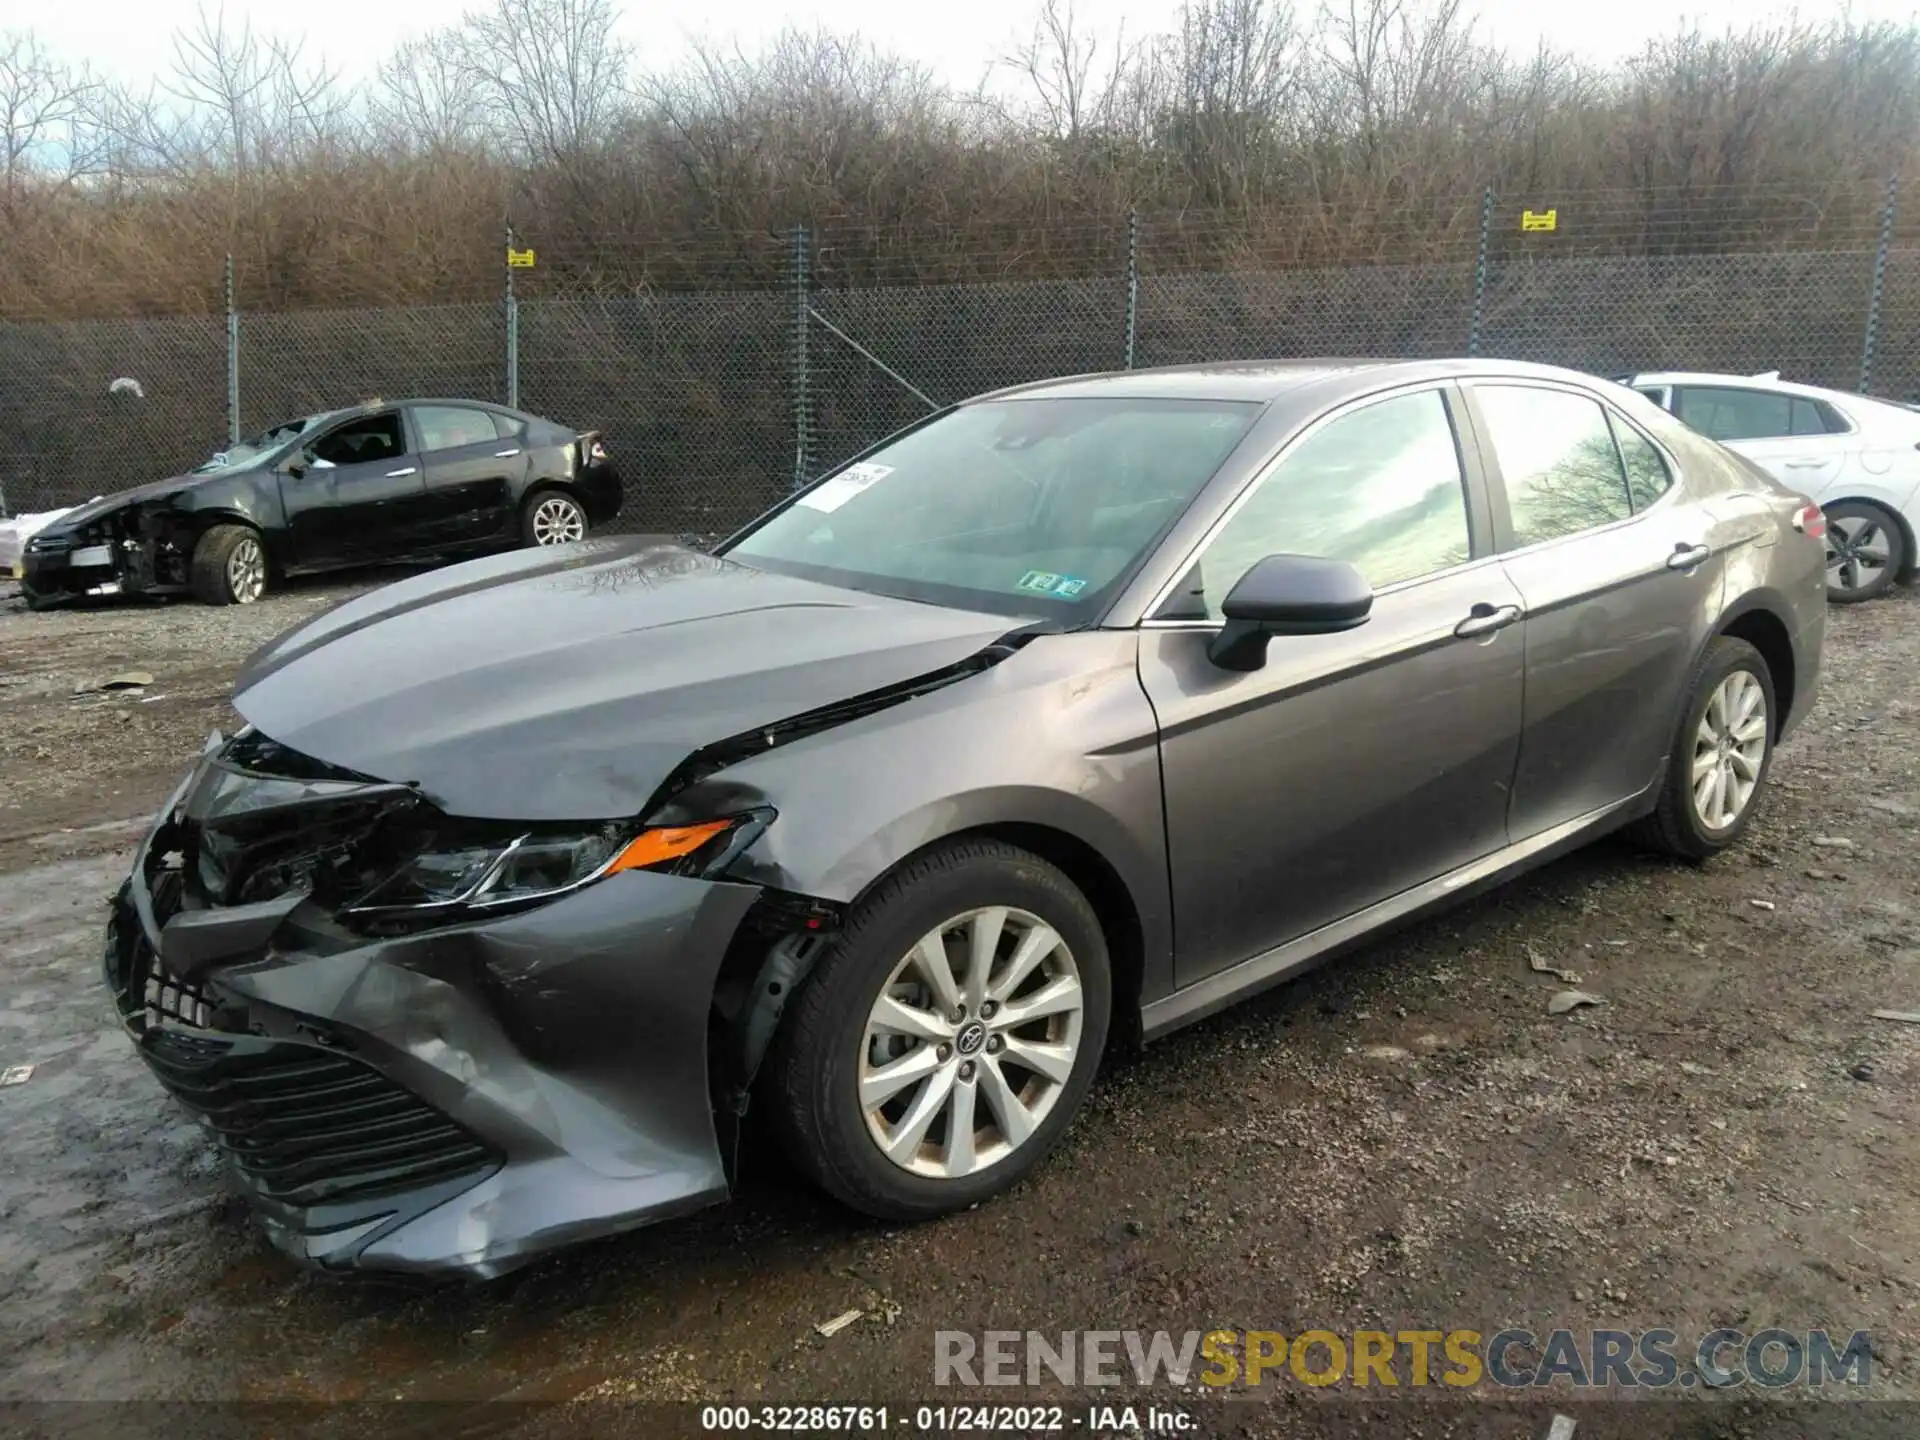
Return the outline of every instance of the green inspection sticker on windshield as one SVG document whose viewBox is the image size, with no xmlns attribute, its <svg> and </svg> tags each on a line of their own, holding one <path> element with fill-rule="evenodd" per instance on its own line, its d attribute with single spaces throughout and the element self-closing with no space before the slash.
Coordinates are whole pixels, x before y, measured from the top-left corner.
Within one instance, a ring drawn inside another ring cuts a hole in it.
<svg viewBox="0 0 1920 1440">
<path fill-rule="evenodd" d="M 1083 579 L 1055 573 L 1034 570 L 1026 572 L 1016 587 L 1023 591 L 1066 599 L 1076 598 L 1086 587 L 1088 582 Z"/>
</svg>

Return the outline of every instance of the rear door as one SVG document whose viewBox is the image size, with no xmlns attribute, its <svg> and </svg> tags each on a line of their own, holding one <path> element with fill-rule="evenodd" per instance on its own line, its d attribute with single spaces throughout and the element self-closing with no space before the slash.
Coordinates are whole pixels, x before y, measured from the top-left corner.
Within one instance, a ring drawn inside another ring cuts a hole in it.
<svg viewBox="0 0 1920 1440">
<path fill-rule="evenodd" d="M 424 464 L 429 545 L 458 545 L 496 538 L 506 533 L 513 520 L 514 497 L 519 493 L 529 460 L 523 443 L 494 413 L 475 406 L 423 404 L 409 407 Z"/>
<path fill-rule="evenodd" d="M 1465 386 L 1488 471 L 1502 565 L 1525 600 L 1525 718 L 1508 817 L 1514 843 L 1638 795 L 1655 780 L 1671 743 L 1679 694 L 1719 612 L 1728 541 L 1721 519 L 1688 497 L 1667 454 L 1616 411 L 1585 391 L 1544 382 L 1474 381 Z"/>
<path fill-rule="evenodd" d="M 334 566 L 393 558 L 418 550 L 426 519 L 420 458 L 411 452 L 401 411 L 393 409 L 362 416 L 331 428 L 301 450 L 301 474 L 282 473 L 279 480 L 295 565 Z"/>
<path fill-rule="evenodd" d="M 1675 388 L 1672 410 L 1689 427 L 1749 457 L 1783 484 L 1816 499 L 1837 481 L 1856 442 L 1850 424 L 1831 406 L 1811 398 L 1759 387 L 1681 385 Z"/>
<path fill-rule="evenodd" d="M 1289 446 L 1246 491 L 1142 629 L 1139 674 L 1159 721 L 1180 985 L 1191 984 L 1497 850 L 1506 840 L 1505 813 L 1522 715 L 1521 597 L 1493 558 L 1483 505 L 1464 465 L 1448 388 L 1434 385 L 1364 402 L 1331 416 Z M 1367 623 L 1349 633 L 1273 637 L 1264 666 L 1250 673 L 1224 670 L 1207 658 L 1208 643 L 1221 627 L 1220 602 L 1252 564 L 1273 552 L 1327 556 L 1354 563 L 1378 591 Z"/>
</svg>

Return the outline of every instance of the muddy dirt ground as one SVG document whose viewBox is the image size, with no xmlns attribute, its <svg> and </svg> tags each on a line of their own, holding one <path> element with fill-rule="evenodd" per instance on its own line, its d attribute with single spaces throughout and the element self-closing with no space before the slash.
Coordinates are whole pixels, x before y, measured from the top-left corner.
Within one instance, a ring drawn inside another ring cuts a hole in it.
<svg viewBox="0 0 1920 1440">
<path fill-rule="evenodd" d="M 113 1021 L 96 975 L 101 909 L 141 824 L 211 726 L 226 724 L 229 677 L 253 646 L 347 593 L 337 585 L 299 590 L 238 611 L 187 606 L 32 615 L 0 598 L 0 1066 L 34 1065 L 30 1081 L 0 1089 L 0 1400 L 690 1399 L 817 1402 L 889 1397 L 1020 1399 L 1023 1392 L 935 1396 L 931 1382 L 934 1330 L 1093 1328 L 1610 1328 L 1870 1330 L 1875 1396 L 1920 1399 L 1919 1027 L 1872 1018 L 1875 1008 L 1920 1011 L 1920 592 L 1835 613 L 1819 710 L 1780 754 L 1761 820 L 1745 847 L 1698 870 L 1655 861 L 1611 841 L 1108 1068 L 1062 1153 L 1009 1197 L 937 1224 L 903 1230 L 860 1223 L 807 1193 L 775 1158 L 753 1157 L 738 1200 L 692 1220 L 589 1246 L 484 1287 L 424 1292 L 304 1276 L 271 1252 L 224 1192 L 208 1145 L 145 1073 Z M 1628 1421 L 1577 1395 L 1558 1400 L 1589 1434 L 1795 1435 L 1844 1410 L 1831 1435 L 1920 1433 L 1920 1407 L 1789 1402 L 1699 1388 Z M 1411 1400 L 1303 1403 L 1297 1385 L 1289 1402 L 1243 1406 L 1215 1427 L 1250 1434 L 1541 1435 L 1546 1410 L 1420 1408 Z M 1607 1000 L 1603 1007 L 1548 1014 L 1559 980 L 1530 969 L 1529 950 Z M 75 691 L 132 668 L 153 675 L 140 691 Z M 827 1339 L 815 1324 L 856 1307 L 863 1317 Z"/>
</svg>

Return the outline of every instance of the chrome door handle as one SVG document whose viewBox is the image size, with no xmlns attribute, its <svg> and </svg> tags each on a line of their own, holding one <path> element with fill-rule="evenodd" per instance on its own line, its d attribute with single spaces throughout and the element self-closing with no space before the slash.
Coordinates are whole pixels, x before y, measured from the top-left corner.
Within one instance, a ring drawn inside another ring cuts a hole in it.
<svg viewBox="0 0 1920 1440">
<path fill-rule="evenodd" d="M 1827 462 L 1822 460 L 1814 459 L 1812 460 L 1789 460 L 1782 462 L 1784 467 L 1796 469 L 1805 468 L 1823 468 Z"/>
<path fill-rule="evenodd" d="M 386 472 L 386 478 L 393 478 L 409 476 L 417 473 L 417 467 L 410 466 L 393 470 Z"/>
<path fill-rule="evenodd" d="M 1521 608 L 1515 605 L 1492 606 L 1483 602 L 1474 606 L 1468 616 L 1459 622 L 1453 631 L 1457 637 L 1468 638 L 1490 635 L 1515 623 L 1521 618 Z"/>
<path fill-rule="evenodd" d="M 1669 569 L 1680 571 L 1690 570 L 1700 565 L 1710 557 L 1711 549 L 1706 545 L 1687 546 L 1683 544 L 1677 546 L 1666 562 Z"/>
<path fill-rule="evenodd" d="M 521 451 L 519 447 L 515 447 L 500 451 L 494 453 L 494 458 L 506 458 L 518 455 Z"/>
</svg>

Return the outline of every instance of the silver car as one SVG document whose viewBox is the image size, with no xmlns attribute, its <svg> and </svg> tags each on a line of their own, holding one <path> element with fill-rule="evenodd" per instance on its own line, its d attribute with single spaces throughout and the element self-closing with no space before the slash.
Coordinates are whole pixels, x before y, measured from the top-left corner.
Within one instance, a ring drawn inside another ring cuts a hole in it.
<svg viewBox="0 0 1920 1440">
<path fill-rule="evenodd" d="M 392 584 L 308 621 L 252 657 L 234 695 L 247 727 L 212 741 L 160 816 L 112 910 L 105 971 L 129 1032 L 166 1088 L 207 1119 L 276 1244 L 321 1267 L 496 1273 L 563 1243 L 669 1217 L 726 1197 L 748 1104 L 767 1108 L 804 1171 L 851 1206 L 892 1219 L 936 1216 L 1004 1191 L 1060 1141 L 1112 1038 L 1152 1040 L 1397 924 L 1625 825 L 1664 852 L 1699 861 L 1739 839 L 1759 806 L 1774 745 L 1813 704 L 1826 614 L 1822 511 L 1628 389 L 1537 365 L 1437 361 L 1227 365 L 1064 380 L 989 395 L 930 418 L 793 496 L 706 555 L 652 538 L 601 538 L 476 561 Z"/>
</svg>

